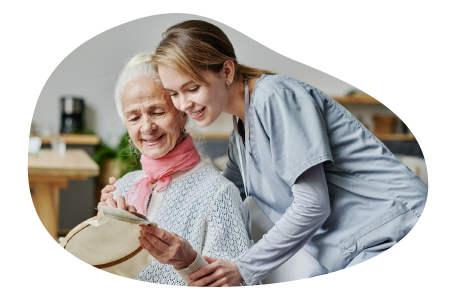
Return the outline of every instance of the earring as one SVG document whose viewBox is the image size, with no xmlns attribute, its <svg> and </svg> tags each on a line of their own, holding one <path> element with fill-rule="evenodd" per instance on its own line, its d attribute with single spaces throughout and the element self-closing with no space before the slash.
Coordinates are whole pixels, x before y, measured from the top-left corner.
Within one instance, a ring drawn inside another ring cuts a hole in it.
<svg viewBox="0 0 456 300">
<path fill-rule="evenodd" d="M 185 128 L 181 128 L 180 130 L 181 134 L 185 134 L 186 131 Z"/>
<path fill-rule="evenodd" d="M 133 144 L 131 137 L 129 140 L 129 144 L 132 146 L 134 146 L 134 142 Z"/>
<path fill-rule="evenodd" d="M 229 89 L 230 85 L 229 81 L 227 84 L 227 88 Z"/>
</svg>

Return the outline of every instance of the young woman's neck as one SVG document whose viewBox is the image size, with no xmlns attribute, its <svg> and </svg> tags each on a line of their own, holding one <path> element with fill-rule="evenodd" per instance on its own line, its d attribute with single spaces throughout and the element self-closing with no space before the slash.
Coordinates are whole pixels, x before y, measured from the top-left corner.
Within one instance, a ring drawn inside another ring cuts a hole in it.
<svg viewBox="0 0 456 300">
<path fill-rule="evenodd" d="M 245 81 L 241 78 L 239 79 L 235 79 L 230 85 L 228 93 L 228 97 L 229 97 L 227 105 L 224 110 L 224 112 L 229 114 L 234 115 L 241 119 L 244 124 L 245 124 Z M 258 78 L 248 79 L 249 93 L 249 98 L 251 101 L 251 97 L 254 85 Z"/>
</svg>

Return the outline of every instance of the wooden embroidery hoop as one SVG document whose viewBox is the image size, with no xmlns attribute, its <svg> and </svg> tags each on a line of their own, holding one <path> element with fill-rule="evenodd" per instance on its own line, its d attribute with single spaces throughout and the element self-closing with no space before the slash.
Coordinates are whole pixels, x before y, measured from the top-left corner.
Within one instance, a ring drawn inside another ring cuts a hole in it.
<svg viewBox="0 0 456 300">
<path fill-rule="evenodd" d="M 130 278 L 135 278 L 138 273 L 149 265 L 153 257 L 140 246 L 138 238 L 139 236 L 140 224 L 155 226 L 157 225 L 150 221 L 143 215 L 129 212 L 116 208 L 101 206 L 98 215 L 83 222 L 70 231 L 66 237 L 60 239 L 61 246 L 73 255 L 92 266 L 110 273 Z"/>
</svg>

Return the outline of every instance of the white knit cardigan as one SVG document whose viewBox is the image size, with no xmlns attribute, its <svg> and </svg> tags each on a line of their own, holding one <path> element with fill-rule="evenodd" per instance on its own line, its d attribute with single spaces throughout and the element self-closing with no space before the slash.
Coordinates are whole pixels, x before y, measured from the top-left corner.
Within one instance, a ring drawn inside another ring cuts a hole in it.
<svg viewBox="0 0 456 300">
<path fill-rule="evenodd" d="M 153 216 L 151 220 L 157 223 L 158 227 L 177 234 L 188 241 L 197 252 L 198 256 L 194 263 L 185 270 L 177 271 L 169 264 L 161 264 L 153 258 L 150 265 L 139 273 L 135 279 L 149 282 L 173 285 L 185 285 L 189 283 L 188 276 L 206 264 L 201 255 L 217 258 L 229 261 L 233 260 L 249 248 L 249 239 L 245 227 L 244 213 L 241 199 L 238 188 L 223 176 L 215 167 L 204 162 L 200 162 L 197 166 L 187 172 L 180 172 L 173 175 L 171 184 L 163 190 L 152 194 L 149 201 L 159 201 L 153 214 L 146 213 Z M 127 174 L 116 182 L 116 189 L 113 193 L 115 198 L 120 195 L 125 197 L 129 188 L 138 180 L 146 175 L 143 171 L 136 171 Z M 155 206 L 149 203 L 147 207 Z"/>
</svg>

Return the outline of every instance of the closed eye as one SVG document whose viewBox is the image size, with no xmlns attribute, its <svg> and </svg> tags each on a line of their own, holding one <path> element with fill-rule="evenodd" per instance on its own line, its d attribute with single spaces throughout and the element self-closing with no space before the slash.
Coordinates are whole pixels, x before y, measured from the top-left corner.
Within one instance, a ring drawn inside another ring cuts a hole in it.
<svg viewBox="0 0 456 300">
<path fill-rule="evenodd" d="M 199 86 L 198 86 L 194 88 L 189 90 L 191 92 L 196 92 L 199 88 Z"/>
</svg>

